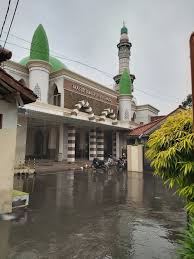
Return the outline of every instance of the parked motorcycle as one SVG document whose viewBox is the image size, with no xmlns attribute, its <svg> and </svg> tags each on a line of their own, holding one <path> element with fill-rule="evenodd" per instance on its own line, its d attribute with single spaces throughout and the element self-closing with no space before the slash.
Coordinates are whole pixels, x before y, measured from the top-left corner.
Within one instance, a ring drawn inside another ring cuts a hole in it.
<svg viewBox="0 0 194 259">
<path fill-rule="evenodd" d="M 122 157 L 121 156 L 117 162 L 117 168 L 118 170 L 125 169 L 127 167 L 127 163 L 126 159 L 125 159 Z"/>
<path fill-rule="evenodd" d="M 94 158 L 92 163 L 92 167 L 96 169 L 101 169 L 106 171 L 108 169 L 108 165 L 107 162 L 106 162 L 103 160 L 99 160 L 98 158 Z"/>
</svg>

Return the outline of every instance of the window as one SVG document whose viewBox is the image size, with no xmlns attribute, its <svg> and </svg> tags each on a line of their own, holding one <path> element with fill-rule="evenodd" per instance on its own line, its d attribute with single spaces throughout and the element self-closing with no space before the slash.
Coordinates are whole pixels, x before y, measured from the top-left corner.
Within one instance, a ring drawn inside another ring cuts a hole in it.
<svg viewBox="0 0 194 259">
<path fill-rule="evenodd" d="M 58 91 L 58 89 L 56 85 L 54 92 L 53 99 L 53 105 L 60 106 L 61 106 L 61 95 Z"/>
<path fill-rule="evenodd" d="M 136 116 L 135 111 L 133 114 L 132 121 L 135 121 L 136 120 Z"/>
<path fill-rule="evenodd" d="M 2 129 L 2 124 L 3 116 L 4 115 L 0 114 L 0 129 Z"/>
</svg>

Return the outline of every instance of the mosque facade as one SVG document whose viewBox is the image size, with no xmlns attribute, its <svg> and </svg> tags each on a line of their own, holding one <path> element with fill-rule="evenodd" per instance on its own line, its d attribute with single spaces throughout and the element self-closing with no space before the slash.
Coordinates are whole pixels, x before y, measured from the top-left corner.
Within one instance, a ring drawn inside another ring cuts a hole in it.
<svg viewBox="0 0 194 259">
<path fill-rule="evenodd" d="M 144 105 L 137 105 L 134 100 L 133 93 L 135 76 L 130 73 L 130 56 L 132 44 L 129 41 L 127 28 L 124 24 L 121 30 L 120 40 L 117 46 L 118 47 L 119 67 L 118 74 L 114 77 L 115 85 L 114 90 L 74 72 L 70 70 L 58 59 L 50 55 L 48 38 L 42 25 L 39 25 L 35 31 L 32 39 L 30 52 L 28 57 L 23 58 L 19 63 L 7 60 L 4 64 L 4 69 L 13 77 L 18 80 L 25 86 L 30 88 L 38 97 L 36 102 L 19 107 L 17 132 L 16 151 L 16 163 L 22 163 L 27 159 L 43 159 L 73 162 L 78 159 L 82 159 L 93 160 L 94 156 L 103 159 L 110 153 L 116 158 L 126 151 L 127 139 L 127 134 L 129 129 L 133 129 L 142 124 L 150 122 L 152 116 L 157 116 L 159 111 L 154 107 L 148 104 Z"/>
</svg>

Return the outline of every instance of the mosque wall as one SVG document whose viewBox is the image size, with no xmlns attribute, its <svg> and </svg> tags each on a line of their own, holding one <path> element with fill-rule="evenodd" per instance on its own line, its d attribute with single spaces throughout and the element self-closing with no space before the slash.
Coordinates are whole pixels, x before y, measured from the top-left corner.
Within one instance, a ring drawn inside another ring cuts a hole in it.
<svg viewBox="0 0 194 259">
<path fill-rule="evenodd" d="M 95 90 L 86 86 L 82 86 L 81 84 L 73 83 L 72 81 L 64 79 L 64 106 L 65 108 L 74 109 L 76 104 L 80 101 L 83 100 L 87 100 L 92 108 L 95 115 L 100 115 L 103 110 L 109 108 L 113 109 L 115 114 L 117 114 L 117 98 L 116 96 L 112 96 L 106 93 Z"/>
</svg>

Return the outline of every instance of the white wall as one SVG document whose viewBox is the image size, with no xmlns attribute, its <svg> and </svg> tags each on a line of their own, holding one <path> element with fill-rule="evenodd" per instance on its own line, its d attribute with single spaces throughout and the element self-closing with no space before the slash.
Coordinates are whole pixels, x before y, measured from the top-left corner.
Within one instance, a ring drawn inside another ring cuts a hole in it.
<svg viewBox="0 0 194 259">
<path fill-rule="evenodd" d="M 136 122 L 138 123 L 143 122 L 145 124 L 150 122 L 151 121 L 151 117 L 154 116 L 158 115 L 159 114 L 152 111 L 147 108 L 143 109 L 138 111 L 137 109 L 136 114 Z"/>
<path fill-rule="evenodd" d="M 0 114 L 3 114 L 2 128 L 16 128 L 17 126 L 17 110 L 16 103 L 9 103 L 3 100 L 0 100 Z"/>
<path fill-rule="evenodd" d="M 134 146 L 130 145 L 128 145 L 127 148 L 127 168 L 128 172 L 143 172 L 143 145 Z"/>
<path fill-rule="evenodd" d="M 23 79 L 26 85 L 26 87 L 29 87 L 29 75 L 25 73 L 18 70 L 16 70 L 12 68 L 8 67 L 10 66 L 5 66 L 4 68 L 7 73 L 11 75 L 14 79 L 18 80 Z"/>
<path fill-rule="evenodd" d="M 11 212 L 12 208 L 12 196 L 13 182 L 14 168 L 15 158 L 16 138 L 16 128 L 11 128 L 13 129 L 0 129 L 0 214 L 3 213 Z"/>
</svg>

